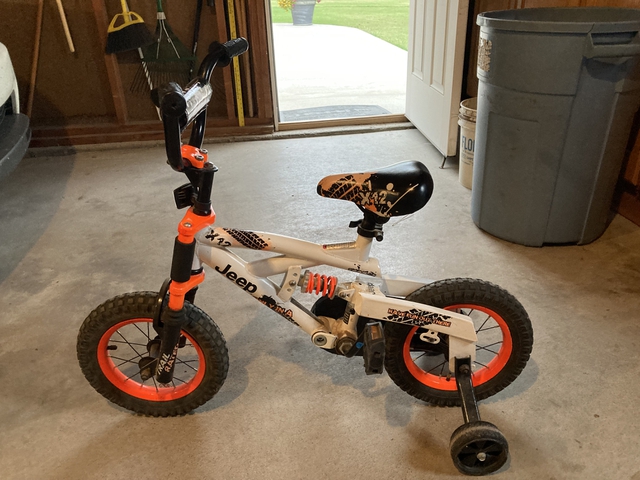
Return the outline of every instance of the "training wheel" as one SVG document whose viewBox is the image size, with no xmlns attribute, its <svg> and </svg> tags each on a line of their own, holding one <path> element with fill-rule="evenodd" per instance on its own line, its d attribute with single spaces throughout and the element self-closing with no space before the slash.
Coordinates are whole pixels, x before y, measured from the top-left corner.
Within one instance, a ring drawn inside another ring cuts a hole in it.
<svg viewBox="0 0 640 480">
<path fill-rule="evenodd" d="M 501 468 L 505 463 L 508 457 L 508 444 L 506 439 L 496 426 L 488 422 L 477 421 L 464 424 L 455 430 L 451 437 L 450 444 L 450 451 L 454 464 L 459 471 L 468 475 L 480 476 L 494 472 Z"/>
</svg>

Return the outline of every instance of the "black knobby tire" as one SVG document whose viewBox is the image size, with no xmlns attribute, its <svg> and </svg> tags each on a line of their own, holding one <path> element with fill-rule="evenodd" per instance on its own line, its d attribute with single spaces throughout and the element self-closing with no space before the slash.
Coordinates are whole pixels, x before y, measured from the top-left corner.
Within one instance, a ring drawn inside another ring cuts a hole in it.
<svg viewBox="0 0 640 480">
<path fill-rule="evenodd" d="M 506 439 L 496 426 L 488 422 L 477 421 L 464 424 L 454 431 L 450 440 L 450 453 L 454 464 L 459 471 L 467 475 L 480 476 L 495 472 L 505 464 L 508 458 L 508 444 Z"/>
<path fill-rule="evenodd" d="M 149 355 L 147 345 L 158 337 L 152 325 L 154 311 L 157 303 L 157 292 L 134 292 L 112 298 L 93 310 L 85 320 L 78 334 L 77 354 L 82 372 L 92 386 L 109 401 L 140 414 L 165 417 L 185 414 L 207 402 L 216 394 L 225 381 L 228 369 L 228 354 L 224 338 L 218 327 L 206 313 L 190 303 L 185 303 L 186 319 L 174 371 L 174 379 L 171 385 L 159 385 L 153 377 L 144 380 L 139 371 L 154 361 Z"/>
<path fill-rule="evenodd" d="M 436 282 L 427 285 L 409 295 L 408 300 L 462 313 L 473 318 L 478 340 L 476 347 L 476 362 L 472 377 L 476 398 L 480 400 L 496 394 L 514 381 L 524 368 L 531 354 L 533 343 L 533 332 L 529 318 L 523 307 L 511 294 L 496 285 L 481 280 L 456 278 Z M 448 363 L 448 335 L 439 334 L 440 343 L 432 346 L 418 337 L 424 330 L 417 327 L 389 322 L 385 322 L 386 347 L 385 368 L 393 381 L 402 389 L 414 397 L 436 405 L 445 406 L 460 406 L 460 401 L 454 376 L 449 374 Z"/>
</svg>

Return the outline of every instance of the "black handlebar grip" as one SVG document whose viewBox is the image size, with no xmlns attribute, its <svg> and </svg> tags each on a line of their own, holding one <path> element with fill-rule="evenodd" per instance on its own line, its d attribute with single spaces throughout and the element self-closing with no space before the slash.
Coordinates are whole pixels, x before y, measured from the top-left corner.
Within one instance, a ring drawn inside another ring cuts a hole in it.
<svg viewBox="0 0 640 480">
<path fill-rule="evenodd" d="M 219 44 L 218 42 L 213 42 L 209 48 L 209 53 L 215 55 L 218 59 L 218 64 L 223 67 L 229 65 L 231 59 L 246 52 L 249 47 L 248 41 L 244 38 L 240 37 L 229 41 L 223 44 Z"/>
<path fill-rule="evenodd" d="M 176 82 L 170 82 L 159 87 L 152 92 L 152 98 L 161 111 L 163 115 L 176 118 L 180 117 L 186 113 L 187 105 L 182 88 Z"/>
</svg>

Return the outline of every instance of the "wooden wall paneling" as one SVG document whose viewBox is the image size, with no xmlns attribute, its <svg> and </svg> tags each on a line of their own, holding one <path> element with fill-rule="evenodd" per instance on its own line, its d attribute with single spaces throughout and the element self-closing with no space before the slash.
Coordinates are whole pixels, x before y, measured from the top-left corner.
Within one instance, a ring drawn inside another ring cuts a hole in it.
<svg viewBox="0 0 640 480">
<path fill-rule="evenodd" d="M 31 74 L 31 68 L 35 50 L 34 40 L 37 26 L 38 0 L 25 0 L 20 2 L 9 3 L 0 1 L 2 5 L 0 11 L 0 40 L 8 49 L 16 76 L 21 97 L 21 110 L 25 111 L 29 88 L 28 87 Z M 45 15 L 43 19 L 42 29 L 47 28 L 50 21 Z M 45 60 L 41 55 L 41 62 Z M 15 20 L 20 17 L 20 21 Z"/>
<path fill-rule="evenodd" d="M 267 44 L 267 24 L 271 19 L 264 1 L 256 0 L 246 0 L 248 3 L 247 13 L 248 19 L 248 38 L 250 45 L 250 54 L 253 67 L 254 88 L 257 110 L 257 118 L 273 127 L 273 100 L 272 93 L 271 74 Z"/>
<path fill-rule="evenodd" d="M 128 112 L 118 63 L 116 55 L 105 53 L 103 56 L 115 112 L 118 124 L 124 124 L 128 122 Z M 110 21 L 107 14 L 106 6 L 103 0 L 92 0 L 92 4 L 96 25 L 96 31 L 99 37 L 99 46 L 104 53 L 106 47 L 107 32 L 107 28 Z"/>
<path fill-rule="evenodd" d="M 561 7 L 578 7 L 582 6 L 585 0 L 522 0 L 522 8 L 538 8 Z"/>
<path fill-rule="evenodd" d="M 627 151 L 627 157 L 622 171 L 619 180 L 616 193 L 616 208 L 618 213 L 640 226 L 640 111 L 636 115 Z"/>
<path fill-rule="evenodd" d="M 593 7 L 606 7 L 629 8 L 640 8 L 640 0 L 582 0 L 582 6 Z"/>
<path fill-rule="evenodd" d="M 41 125 L 62 125 L 81 121 L 87 123 L 103 123 L 115 120 L 115 112 L 103 56 L 97 41 L 85 41 L 95 39 L 96 31 L 92 3 L 85 0 L 65 0 L 66 15 L 71 33 L 76 44 L 76 53 L 70 53 L 55 1 L 44 1 L 39 62 L 35 87 L 31 120 L 34 127 Z M 0 18 L 0 39 L 9 49 L 20 91 L 23 109 L 28 98 L 28 88 L 35 45 L 34 41 L 37 15 L 37 0 L 26 0 L 17 2 L 2 2 L 2 14 Z"/>
<path fill-rule="evenodd" d="M 635 145 L 628 162 L 627 167 L 623 173 L 624 179 L 636 186 L 640 186 L 640 135 L 635 138 Z"/>
<path fill-rule="evenodd" d="M 76 50 L 73 54 L 69 50 L 55 2 L 45 1 L 44 21 L 40 54 L 42 60 L 39 66 L 31 121 L 36 125 L 66 125 L 78 123 L 92 124 L 118 121 L 126 119 L 127 112 L 118 106 L 111 94 L 108 66 L 104 59 L 104 50 L 97 36 L 96 21 L 92 3 L 81 0 L 65 0 L 66 15 L 70 31 L 75 43 Z"/>
<path fill-rule="evenodd" d="M 249 52 L 240 56 L 242 81 L 244 100 L 244 104 L 246 107 L 246 116 L 250 117 L 250 118 L 255 116 L 254 107 L 253 85 L 251 73 L 251 58 Z M 235 0 L 238 26 L 238 36 L 241 37 L 248 38 L 248 31 L 247 24 L 248 20 L 244 0 Z"/>
<path fill-rule="evenodd" d="M 97 124 L 86 127 L 79 126 L 59 127 L 41 127 L 33 131 L 30 148 L 100 144 L 120 142 L 133 142 L 148 141 L 161 142 L 164 138 L 162 126 L 157 120 L 154 121 L 130 123 L 125 125 L 106 124 L 102 126 Z M 205 132 L 206 139 L 248 135 L 262 135 L 270 133 L 274 130 L 271 125 L 258 124 L 255 119 L 247 119 L 247 125 L 243 127 L 233 126 L 226 117 L 221 119 L 209 118 Z"/>
<path fill-rule="evenodd" d="M 34 96 L 35 94 L 35 84 L 37 80 L 37 70 L 40 58 L 39 53 L 41 41 L 41 37 L 43 18 L 44 0 L 38 0 L 38 8 L 36 18 L 36 31 L 34 39 L 34 49 L 32 65 L 30 77 L 26 107 L 23 111 L 28 117 L 31 117 Z"/>
<path fill-rule="evenodd" d="M 55 1 L 45 0 L 39 65 L 31 118 L 33 133 L 33 146 L 84 144 L 107 141 L 154 140 L 162 138 L 162 126 L 146 91 L 135 94 L 130 87 L 140 67 L 140 60 L 136 50 L 112 55 L 104 55 L 108 24 L 121 9 L 119 0 L 63 0 L 70 31 L 76 46 L 76 52 L 70 54 Z M 251 52 L 242 59 L 246 102 L 250 110 L 245 127 L 240 133 L 259 134 L 273 131 L 273 121 L 268 63 L 266 52 L 266 15 L 263 2 L 250 0 L 235 0 L 238 4 L 238 26 L 251 42 Z M 2 2 L 0 21 L 0 39 L 9 49 L 22 97 L 22 108 L 27 104 L 35 42 L 38 0 Z M 210 105 L 207 136 L 238 135 L 231 73 L 230 68 L 216 69 L 213 76 L 214 96 Z M 215 7 L 204 6 L 198 52 L 199 61 L 203 59 L 212 40 L 224 41 L 228 40 L 224 0 L 216 0 Z M 187 48 L 191 49 L 196 5 L 194 1 L 164 1 L 168 23 Z M 147 27 L 153 32 L 157 23 L 155 2 L 148 0 L 128 0 L 129 7 L 145 19 Z"/>
<path fill-rule="evenodd" d="M 222 72 L 224 84 L 223 83 L 226 100 L 226 112 L 229 119 L 233 119 L 237 124 L 237 118 L 235 110 L 235 105 L 233 89 L 233 82 L 231 72 L 231 68 L 223 68 Z M 229 40 L 229 36 L 227 28 L 227 18 L 225 6 L 224 4 L 225 0 L 215 0 L 215 6 L 217 17 L 218 30 L 219 36 L 218 40 L 220 43 L 224 43 Z"/>
</svg>

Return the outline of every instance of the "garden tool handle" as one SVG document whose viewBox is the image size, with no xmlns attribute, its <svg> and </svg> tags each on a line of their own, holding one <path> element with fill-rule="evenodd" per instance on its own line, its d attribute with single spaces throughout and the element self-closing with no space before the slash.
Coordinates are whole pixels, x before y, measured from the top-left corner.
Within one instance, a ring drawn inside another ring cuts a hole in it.
<svg viewBox="0 0 640 480">
<path fill-rule="evenodd" d="M 144 23 L 144 21 L 140 15 L 134 12 L 129 10 L 126 0 L 121 0 L 121 4 L 122 12 L 115 15 L 112 19 L 108 27 L 108 33 L 113 33 L 113 32 L 121 30 L 126 27 L 136 23 Z M 122 23 L 116 26 L 116 24 L 122 16 Z"/>
<path fill-rule="evenodd" d="M 57 5 L 62 24 L 65 36 L 71 53 L 75 53 L 75 48 L 70 32 L 66 17 L 65 11 L 63 6 L 61 0 L 56 0 Z"/>
</svg>

